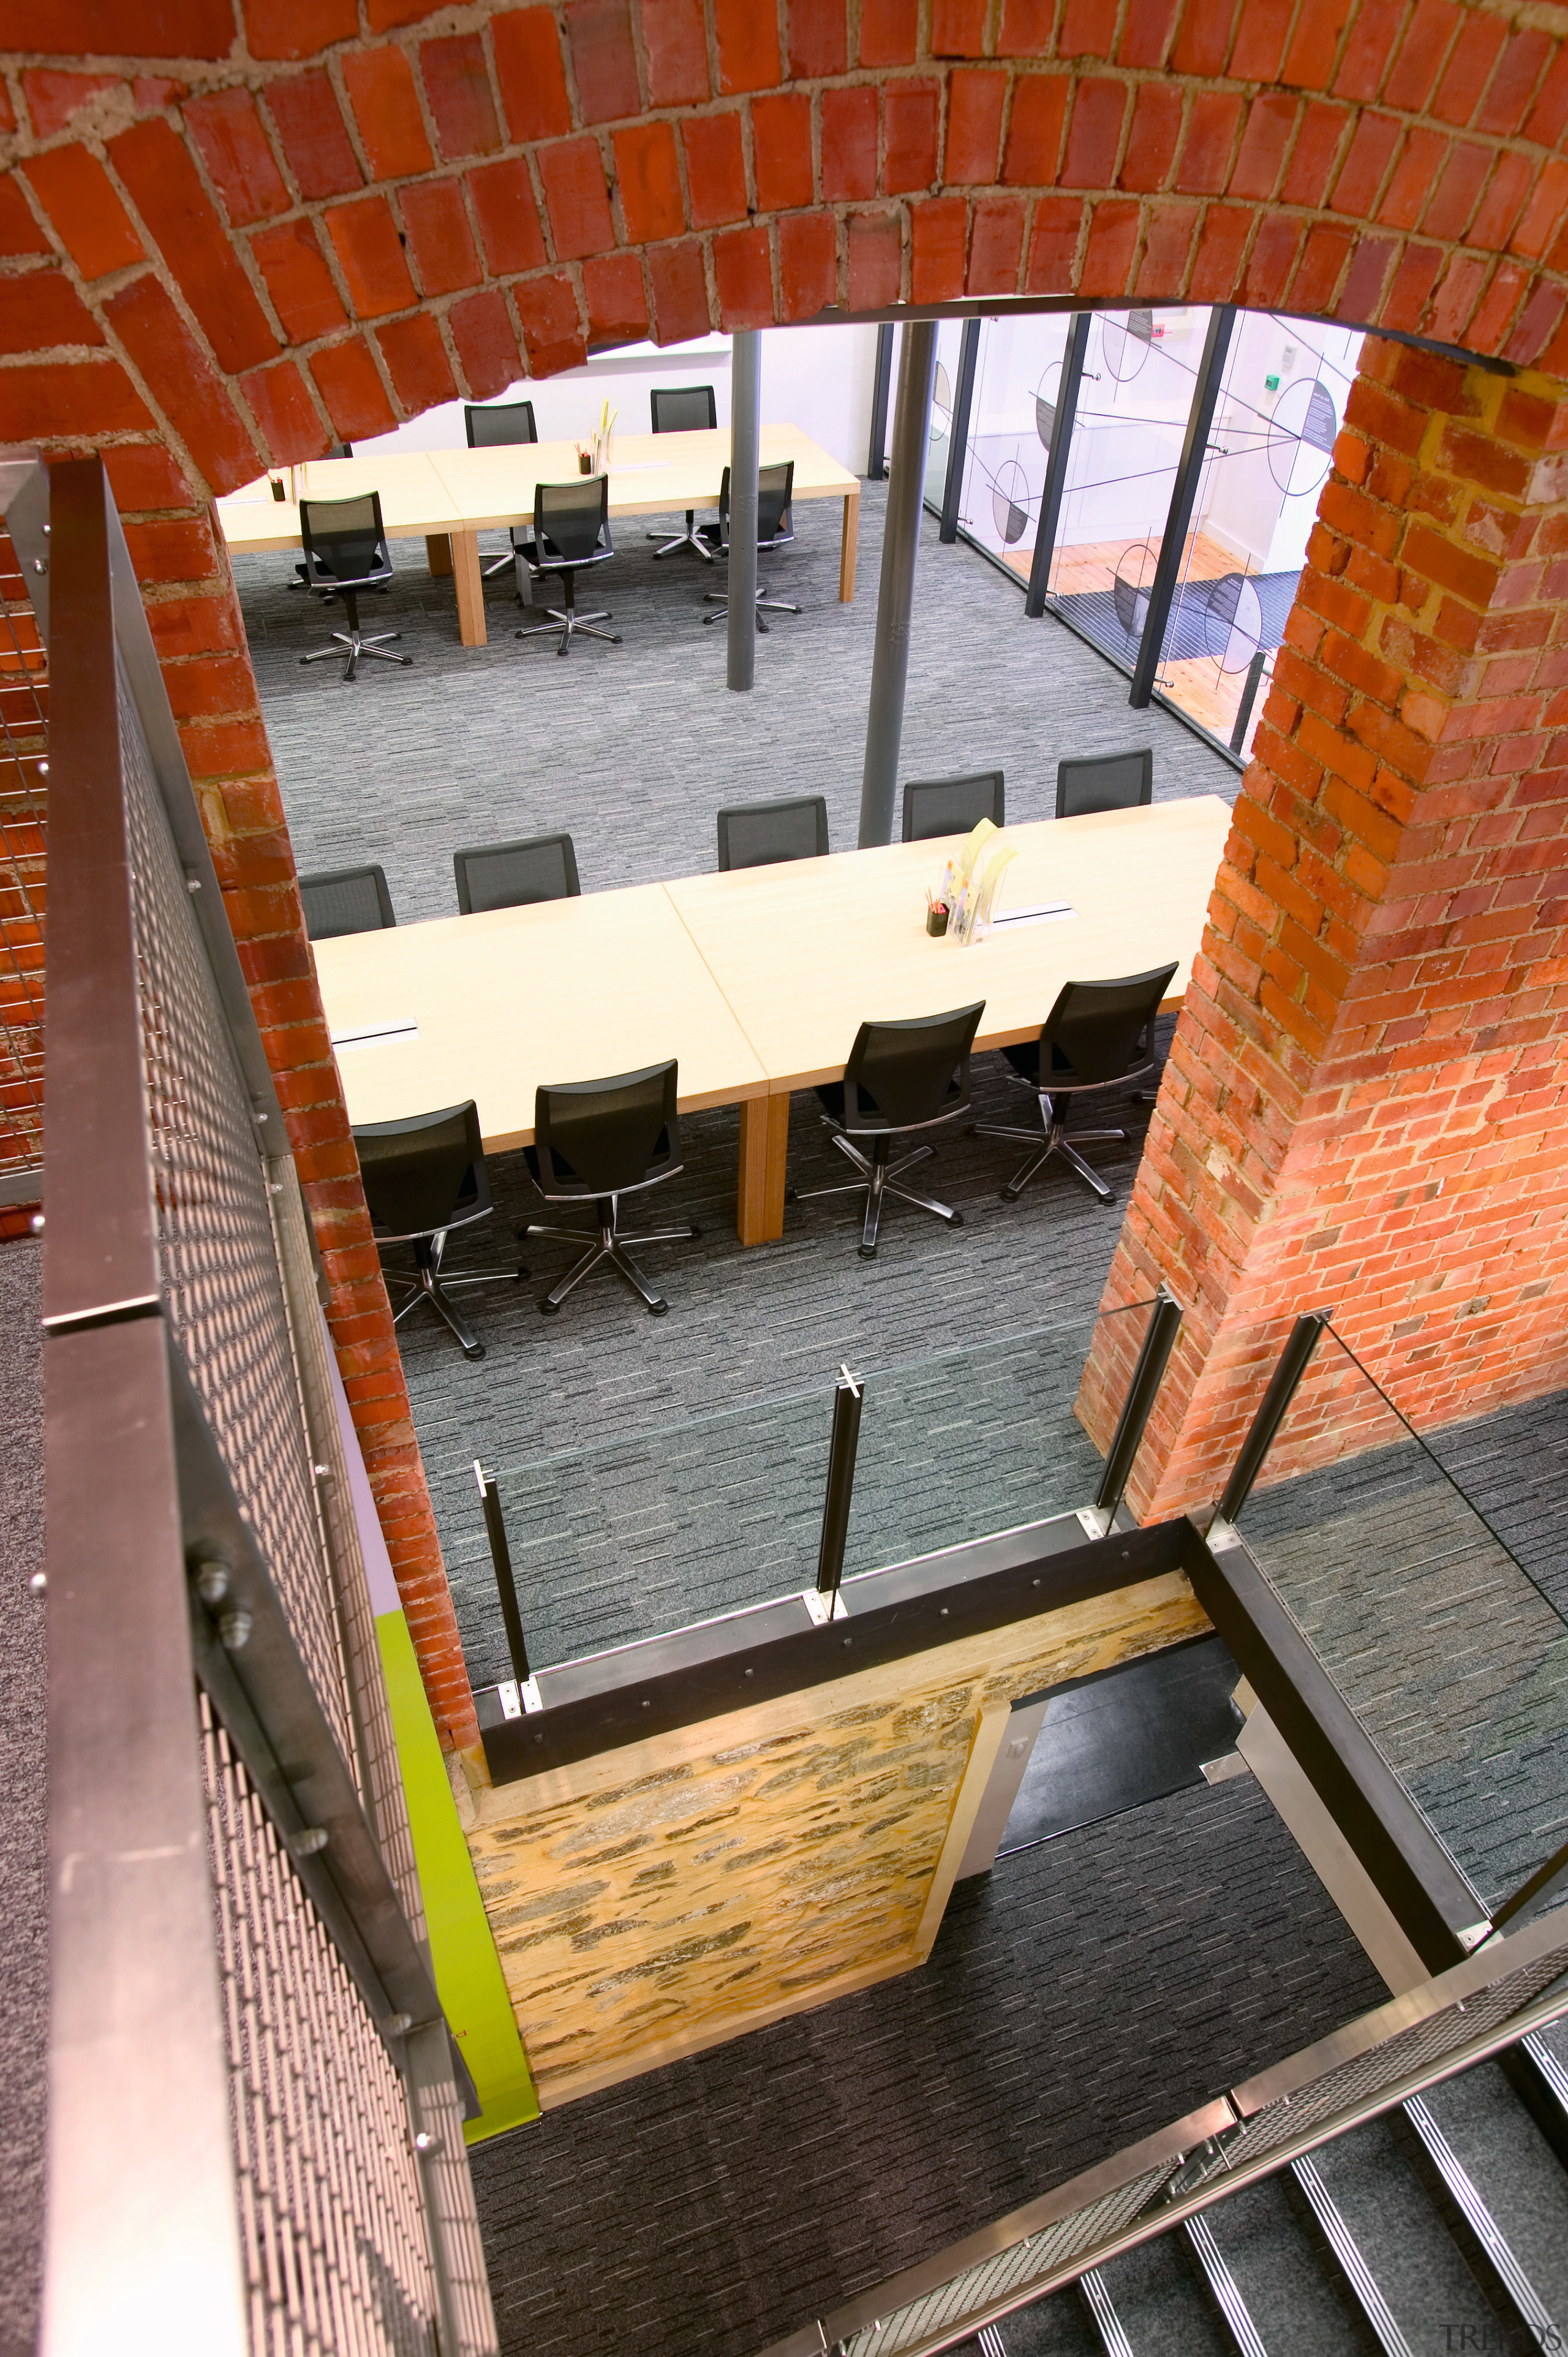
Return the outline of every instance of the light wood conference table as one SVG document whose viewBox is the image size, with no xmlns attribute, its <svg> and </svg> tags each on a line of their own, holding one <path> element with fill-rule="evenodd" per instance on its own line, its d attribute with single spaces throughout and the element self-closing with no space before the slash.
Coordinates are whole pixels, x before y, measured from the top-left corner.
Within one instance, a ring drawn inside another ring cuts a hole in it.
<svg viewBox="0 0 1568 2357">
<path fill-rule="evenodd" d="M 1178 963 L 1166 1006 L 1182 1001 L 1231 817 L 1217 795 L 1125 812 L 1007 828 L 1018 851 L 999 897 L 999 909 L 1066 901 L 1072 915 L 1006 929 L 964 949 L 924 932 L 925 887 L 935 883 L 950 842 L 899 845 L 758 869 L 707 875 L 319 942 L 314 954 L 353 1122 L 395 1118 L 475 1098 L 487 1149 L 510 1150 L 531 1142 L 537 1084 L 604 1076 L 678 1056 L 681 1111 L 734 1103 L 740 1106 L 737 1233 L 749 1245 L 782 1235 L 790 1092 L 841 1077 L 861 1020 L 930 1014 L 984 999 L 977 1048 L 993 1049 L 1036 1035 L 1062 984 Z M 394 1022 L 417 1022 L 418 1035 L 349 1048 L 342 1034 Z"/>
<path fill-rule="evenodd" d="M 580 472 L 575 442 L 555 441 L 475 449 L 406 451 L 313 461 L 293 470 L 294 485 L 304 500 L 330 500 L 378 490 L 388 537 L 425 537 L 433 572 L 454 575 L 461 641 L 471 647 L 488 643 L 478 533 L 532 522 L 536 484 L 570 479 Z M 730 458 L 730 433 L 719 429 L 657 436 L 616 433 L 610 468 L 610 519 L 715 508 L 723 470 Z M 857 479 L 791 424 L 763 425 L 760 436 L 760 465 L 794 461 L 794 500 L 841 499 L 843 505 L 840 586 L 841 603 L 854 596 L 860 489 Z M 302 545 L 297 504 L 274 500 L 265 478 L 217 502 L 219 517 L 229 548 L 237 552 L 297 549 Z"/>
</svg>

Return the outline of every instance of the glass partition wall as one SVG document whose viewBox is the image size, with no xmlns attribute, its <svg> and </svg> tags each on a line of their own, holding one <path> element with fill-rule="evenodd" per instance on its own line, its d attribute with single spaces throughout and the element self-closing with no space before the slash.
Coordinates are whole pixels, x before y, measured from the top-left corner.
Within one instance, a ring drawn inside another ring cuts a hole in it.
<svg viewBox="0 0 1568 2357">
<path fill-rule="evenodd" d="M 1359 332 L 1263 313 L 1236 313 L 1227 336 L 1212 337 L 1210 310 L 1190 307 L 1023 316 L 940 323 L 936 390 L 925 473 L 925 502 L 945 525 L 1029 589 L 1031 611 L 1052 611 L 1130 674 L 1143 663 L 1154 694 L 1233 754 L 1245 759 L 1294 593 L 1356 363 Z M 1164 612 L 1155 610 L 1156 568 L 1174 516 L 1186 511 L 1180 555 Z M 1195 432 L 1206 407 L 1212 411 L 1207 433 Z"/>
</svg>

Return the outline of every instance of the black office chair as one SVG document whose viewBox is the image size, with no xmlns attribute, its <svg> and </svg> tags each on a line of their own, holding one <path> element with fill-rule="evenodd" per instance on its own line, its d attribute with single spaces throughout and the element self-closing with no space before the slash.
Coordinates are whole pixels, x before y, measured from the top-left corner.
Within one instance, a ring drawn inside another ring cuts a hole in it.
<svg viewBox="0 0 1568 2357">
<path fill-rule="evenodd" d="M 1112 980 L 1067 983 L 1060 991 L 1038 1039 L 1004 1049 L 1017 1078 L 1036 1092 L 1041 1115 L 1041 1129 L 974 1124 L 972 1135 L 1022 1141 L 1033 1148 L 1029 1160 L 1000 1191 L 1003 1200 L 1015 1201 L 1052 1155 L 1058 1155 L 1105 1204 L 1115 1200 L 1114 1191 L 1075 1149 L 1082 1145 L 1126 1141 L 1122 1128 L 1078 1132 L 1070 1143 L 1065 1132 L 1066 1115 L 1073 1096 L 1121 1087 L 1154 1071 L 1154 1028 L 1158 1011 L 1178 967 L 1173 963 L 1158 969 Z"/>
<path fill-rule="evenodd" d="M 954 1228 L 964 1224 L 958 1210 L 897 1183 L 901 1175 L 936 1151 L 924 1142 L 896 1163 L 889 1158 L 895 1138 L 953 1121 L 970 1108 L 970 1054 L 984 1006 L 983 1002 L 930 1017 L 862 1023 L 842 1082 L 817 1089 L 832 1142 L 863 1176 L 844 1185 L 802 1191 L 788 1190 L 788 1200 L 803 1202 L 847 1192 L 866 1197 L 859 1255 L 875 1257 L 882 1203 L 889 1194 L 925 1209 Z M 869 1154 L 853 1141 L 858 1138 L 869 1145 Z"/>
<path fill-rule="evenodd" d="M 652 389 L 650 393 L 653 434 L 716 429 L 716 404 L 713 386 L 699 386 L 682 389 Z M 649 532 L 647 538 L 663 544 L 655 550 L 656 560 L 678 549 L 690 546 L 710 565 L 714 555 L 694 528 L 695 510 L 686 510 L 684 533 L 668 539 L 662 532 Z"/>
<path fill-rule="evenodd" d="M 492 447 L 536 443 L 538 439 L 532 401 L 523 400 L 494 404 L 463 404 L 468 447 Z M 513 548 L 482 565 L 483 578 L 490 578 L 512 566 L 517 535 L 512 533 Z"/>
<path fill-rule="evenodd" d="M 352 1131 L 377 1245 L 411 1244 L 415 1263 L 412 1275 L 389 1271 L 389 1289 L 396 1286 L 394 1324 L 400 1324 L 423 1302 L 427 1303 L 472 1360 L 485 1356 L 485 1350 L 451 1299 L 449 1287 L 519 1281 L 528 1270 L 456 1273 L 444 1266 L 448 1235 L 489 1217 L 492 1206 L 476 1104 L 471 1101 L 433 1113 L 355 1127 Z"/>
<path fill-rule="evenodd" d="M 762 553 L 793 544 L 791 511 L 793 461 L 758 470 L 757 550 Z M 729 554 L 731 469 L 726 465 L 722 475 L 719 498 L 720 523 L 702 527 L 700 536 L 713 550 Z M 763 609 L 798 614 L 802 610 L 796 605 L 766 597 L 764 586 L 759 580 L 756 592 L 757 631 L 768 634 L 768 626 L 762 619 Z M 704 623 L 712 623 L 727 613 L 728 593 L 705 592 L 704 602 L 713 604 L 716 610 L 703 617 Z"/>
<path fill-rule="evenodd" d="M 1061 760 L 1058 765 L 1056 817 L 1060 818 L 1147 805 L 1152 802 L 1153 748 L 1145 748 L 1117 754 Z"/>
<path fill-rule="evenodd" d="M 721 872 L 827 856 L 830 848 L 825 795 L 812 795 L 722 808 L 717 814 L 718 867 Z"/>
<path fill-rule="evenodd" d="M 1001 770 L 905 784 L 901 837 L 906 843 L 968 834 L 983 818 L 1000 829 L 1004 823 L 1004 786 Z"/>
<path fill-rule="evenodd" d="M 373 864 L 298 877 L 298 885 L 308 939 L 315 941 L 395 926 L 396 920 L 382 867 Z"/>
<path fill-rule="evenodd" d="M 627 1248 L 696 1239 L 701 1232 L 691 1223 L 627 1237 L 618 1226 L 620 1198 L 662 1183 L 682 1168 L 677 1113 L 677 1061 L 673 1060 L 640 1071 L 583 1082 L 541 1086 L 536 1092 L 534 1144 L 524 1149 L 528 1167 L 546 1203 L 593 1203 L 598 1227 L 594 1231 L 530 1222 L 521 1235 L 586 1244 L 587 1248 L 538 1305 L 542 1315 L 557 1314 L 568 1294 L 601 1262 L 607 1262 L 655 1315 L 664 1315 L 669 1303 L 654 1290 Z"/>
<path fill-rule="evenodd" d="M 520 603 L 530 606 L 532 583 L 555 574 L 564 585 L 564 609 L 546 608 L 551 620 L 517 630 L 518 639 L 559 633 L 558 655 L 565 656 L 575 635 L 584 635 L 613 644 L 621 644 L 621 637 L 593 626 L 610 620 L 609 612 L 577 615 L 575 605 L 575 572 L 604 562 L 615 554 L 607 516 L 608 478 L 604 474 L 552 485 L 541 484 L 535 488 L 532 536 L 513 534 Z"/>
<path fill-rule="evenodd" d="M 459 911 L 465 914 L 579 896 L 581 890 L 572 839 L 568 834 L 556 834 L 458 850 L 453 856 Z"/>
<path fill-rule="evenodd" d="M 357 599 L 363 590 L 383 591 L 392 578 L 378 492 L 370 491 L 346 500 L 302 501 L 298 510 L 305 555 L 295 570 L 307 590 L 329 603 L 340 597 L 346 609 L 348 630 L 332 632 L 332 643 L 298 658 L 302 666 L 332 658 L 347 650 L 344 681 L 353 681 L 361 656 L 409 667 L 413 658 L 384 652 L 385 643 L 402 639 L 400 630 L 361 636 Z"/>
</svg>

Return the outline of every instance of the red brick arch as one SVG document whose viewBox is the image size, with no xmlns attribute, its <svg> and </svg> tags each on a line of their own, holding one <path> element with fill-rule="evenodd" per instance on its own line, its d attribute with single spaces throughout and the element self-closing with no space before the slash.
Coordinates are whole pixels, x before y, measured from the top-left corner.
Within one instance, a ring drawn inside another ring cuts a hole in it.
<svg viewBox="0 0 1568 2357">
<path fill-rule="evenodd" d="M 1399 537 L 1391 519 L 1418 479 L 1459 538 L 1487 465 L 1509 477 L 1495 531 L 1522 545 L 1544 495 L 1512 479 L 1567 437 L 1553 381 L 1567 376 L 1568 42 L 1531 7 L 1439 0 L 576 0 L 557 6 L 360 0 L 0 0 L 8 44 L 0 113 L 0 439 L 105 452 L 334 1285 L 333 1326 L 439 1724 L 463 1742 L 473 1715 L 296 900 L 291 853 L 210 494 L 447 401 L 572 365 L 596 346 L 971 298 L 1234 302 L 1416 333 L 1535 371 L 1523 411 L 1453 379 L 1369 387 L 1365 432 L 1341 463 L 1363 469 L 1367 545 Z M 1480 675 L 1442 673 L 1412 753 L 1399 737 L 1405 665 L 1386 661 L 1402 587 L 1381 583 L 1351 625 L 1354 533 L 1319 544 L 1320 612 L 1300 619 L 1293 694 L 1278 691 L 1246 798 L 1258 809 L 1329 777 L 1333 733 L 1371 804 L 1423 791 L 1436 737 Z M 1279 950 L 1239 975 L 1237 942 L 1213 935 L 1211 1008 L 1238 992 L 1254 1018 L 1249 1055 L 1290 1066 L 1271 999 L 1309 1002 L 1317 982 Z M 1176 1113 L 1166 1107 L 1129 1235 L 1144 1275 L 1161 1222 L 1234 1220 L 1230 1198 L 1202 1209 Z M 1258 856 L 1279 859 L 1288 829 L 1264 851 L 1232 838 L 1245 928 L 1302 926 L 1302 903 L 1258 888 Z M 1487 453 L 1444 453 L 1392 491 L 1406 423 L 1435 450 L 1447 411 L 1482 420 Z M 1356 729 L 1372 706 L 1389 715 L 1375 780 Z M 1334 621 L 1369 651 L 1353 675 L 1324 640 Z M 1348 832 L 1334 876 L 1375 906 Z M 1527 728 L 1549 726 L 1545 673 Z M 1204 1291 L 1218 1263 L 1187 1248 Z M 1226 1317 L 1217 1278 L 1205 1336 Z"/>
</svg>

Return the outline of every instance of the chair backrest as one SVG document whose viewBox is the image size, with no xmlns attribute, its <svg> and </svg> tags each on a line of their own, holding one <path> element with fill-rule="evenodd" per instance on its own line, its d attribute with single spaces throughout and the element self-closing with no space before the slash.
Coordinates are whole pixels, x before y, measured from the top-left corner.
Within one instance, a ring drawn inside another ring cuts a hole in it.
<svg viewBox="0 0 1568 2357">
<path fill-rule="evenodd" d="M 655 434 L 682 431 L 710 430 L 716 428 L 716 405 L 714 391 L 711 384 L 680 389 L 654 388 L 650 392 L 652 430 Z"/>
<path fill-rule="evenodd" d="M 463 849 L 453 854 L 458 908 L 463 914 L 579 896 L 580 886 L 572 837 L 564 833 Z"/>
<path fill-rule="evenodd" d="M 983 818 L 1000 829 L 1004 823 L 1004 772 L 997 770 L 937 780 L 905 783 L 901 838 L 906 843 L 968 834 Z"/>
<path fill-rule="evenodd" d="M 970 1053 L 985 1002 L 978 1003 L 928 1017 L 866 1022 L 860 1027 L 846 1066 L 844 1127 L 853 1130 L 884 1130 L 915 1126 L 961 1111 L 970 1098 Z"/>
<path fill-rule="evenodd" d="M 465 404 L 465 420 L 468 447 L 487 447 L 538 442 L 533 406 L 531 399 L 510 403 L 478 405 Z"/>
<path fill-rule="evenodd" d="M 814 795 L 782 799 L 721 809 L 717 814 L 718 866 L 721 872 L 824 856 L 830 852 L 825 795 Z"/>
<path fill-rule="evenodd" d="M 1153 1060 L 1153 1024 L 1178 967 L 1174 962 L 1157 969 L 1114 979 L 1068 982 L 1061 989 L 1041 1032 L 1040 1085 L 1047 1088 L 1052 1079 L 1094 1086 L 1123 1078 Z"/>
<path fill-rule="evenodd" d="M 312 941 L 392 927 L 396 921 L 382 867 L 374 864 L 299 877 L 298 882 L 307 934 Z"/>
<path fill-rule="evenodd" d="M 388 1238 L 430 1235 L 461 1221 L 475 1218 L 491 1206 L 477 1108 L 473 1100 L 424 1114 L 354 1127 L 352 1131 L 373 1226 Z"/>
<path fill-rule="evenodd" d="M 1153 748 L 1144 748 L 1116 754 L 1066 759 L 1058 763 L 1056 816 L 1059 818 L 1150 804 L 1152 801 Z"/>
<path fill-rule="evenodd" d="M 637 1071 L 585 1082 L 538 1087 L 535 1106 L 535 1141 L 541 1189 L 548 1195 L 605 1197 L 673 1173 L 680 1166 L 680 1141 L 676 1108 L 678 1067 L 675 1059 Z"/>
<path fill-rule="evenodd" d="M 299 510 L 302 540 L 312 578 L 318 572 L 344 584 L 390 577 L 391 569 L 378 492 L 372 490 L 337 500 L 301 500 Z"/>
<path fill-rule="evenodd" d="M 536 485 L 533 509 L 534 540 L 546 565 L 553 558 L 568 562 L 585 562 L 601 549 L 610 548 L 607 514 L 608 478 L 604 475 L 578 478 L 563 483 Z"/>
<path fill-rule="evenodd" d="M 792 498 L 793 460 L 758 468 L 757 545 L 760 549 L 784 544 L 793 539 L 789 511 Z M 718 498 L 722 538 L 727 540 L 730 513 L 731 469 L 727 464 L 723 470 Z"/>
</svg>

